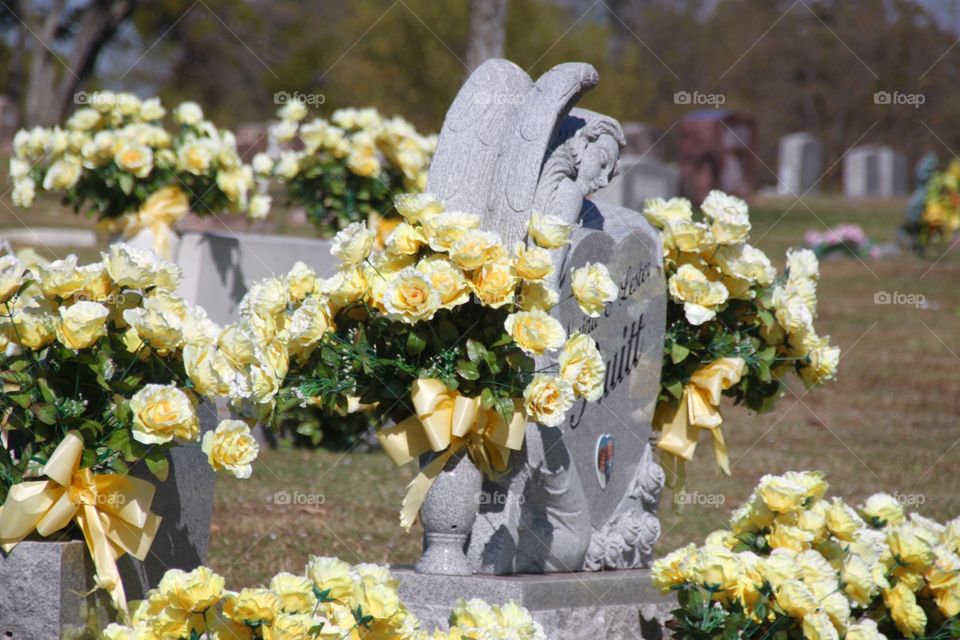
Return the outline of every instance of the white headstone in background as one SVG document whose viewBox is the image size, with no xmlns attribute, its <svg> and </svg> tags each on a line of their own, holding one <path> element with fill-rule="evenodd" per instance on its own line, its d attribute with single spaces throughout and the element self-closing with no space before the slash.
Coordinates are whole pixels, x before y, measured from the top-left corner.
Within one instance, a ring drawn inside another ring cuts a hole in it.
<svg viewBox="0 0 960 640">
<path fill-rule="evenodd" d="M 843 192 L 846 197 L 857 198 L 863 197 L 884 198 L 905 195 L 908 189 L 907 167 L 906 158 L 889 147 L 866 145 L 850 150 L 844 158 L 843 169 Z"/>
<path fill-rule="evenodd" d="M 815 193 L 819 190 L 817 186 L 822 174 L 822 146 L 819 140 L 811 134 L 803 132 L 796 132 L 784 136 L 780 139 L 779 148 L 778 179 L 777 192 L 784 195 L 802 195 L 808 192 Z"/>
<path fill-rule="evenodd" d="M 631 155 L 622 155 L 618 163 L 618 173 L 607 186 L 592 195 L 591 200 L 638 211 L 642 210 L 644 201 L 649 198 L 672 198 L 680 195 L 680 182 L 679 171 L 675 165 L 666 163 L 651 157 Z"/>
</svg>

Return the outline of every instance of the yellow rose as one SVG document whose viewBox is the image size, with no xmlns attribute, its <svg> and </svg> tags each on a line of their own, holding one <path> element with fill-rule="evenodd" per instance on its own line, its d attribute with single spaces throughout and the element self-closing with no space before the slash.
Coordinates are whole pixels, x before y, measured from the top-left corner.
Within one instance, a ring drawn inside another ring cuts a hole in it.
<svg viewBox="0 0 960 640">
<path fill-rule="evenodd" d="M 572 385 L 574 393 L 590 402 L 596 402 L 602 396 L 605 374 L 605 365 L 596 343 L 591 337 L 580 333 L 575 333 L 568 339 L 559 356 L 558 363 L 561 377 Z"/>
<path fill-rule="evenodd" d="M 313 292 L 316 286 L 317 276 L 313 269 L 309 267 L 301 261 L 297 261 L 287 275 L 286 280 L 289 290 L 289 299 L 298 302 L 303 300 L 308 295 Z"/>
<path fill-rule="evenodd" d="M 684 253 L 698 253 L 706 251 L 714 245 L 713 237 L 709 229 L 706 225 L 687 219 L 667 219 L 663 228 L 662 235 L 665 256 L 672 248 Z"/>
<path fill-rule="evenodd" d="M 113 297 L 116 292 L 116 288 L 105 267 L 102 263 L 93 263 L 78 268 L 83 277 L 83 290 L 75 295 L 77 298 L 82 297 L 88 300 L 114 305 Z"/>
<path fill-rule="evenodd" d="M 402 606 L 396 589 L 386 584 L 373 582 L 362 581 L 354 588 L 353 601 L 354 605 L 362 607 L 365 614 L 371 615 L 377 620 L 388 620 L 400 612 Z"/>
<path fill-rule="evenodd" d="M 262 627 L 263 640 L 317 640 L 349 638 L 351 635 L 344 630 L 330 624 L 324 617 L 310 615 L 310 612 L 292 614 L 286 613 L 279 614 L 270 625 Z M 318 631 L 311 631 L 316 627 L 323 627 Z M 218 638 L 232 638 L 232 636 L 222 636 Z"/>
<path fill-rule="evenodd" d="M 0 304 L 7 302 L 20 288 L 23 283 L 23 279 L 26 269 L 16 256 L 10 255 L 0 256 Z"/>
<path fill-rule="evenodd" d="M 356 265 L 366 260 L 373 248 L 376 233 L 366 228 L 365 224 L 358 222 L 354 222 L 336 234 L 332 242 L 331 254 L 338 258 L 346 265 Z"/>
<path fill-rule="evenodd" d="M 198 419 L 191 398 L 183 391 L 174 385 L 147 384 L 130 399 L 129 405 L 133 415 L 133 438 L 142 444 L 160 444 L 171 442 L 175 437 L 184 440 L 195 440 L 199 432 Z"/>
<path fill-rule="evenodd" d="M 805 640 L 838 640 L 839 636 L 829 617 L 824 612 L 813 612 L 803 617 L 802 628 Z"/>
<path fill-rule="evenodd" d="M 183 344 L 183 321 L 176 309 L 163 300 L 153 300 L 145 297 L 142 307 L 124 310 L 122 314 L 123 320 L 136 331 L 138 337 L 161 355 L 165 355 L 178 349 Z"/>
<path fill-rule="evenodd" d="M 450 309 L 470 301 L 470 287 L 461 270 L 441 256 L 435 256 L 420 262 L 417 266 L 417 270 L 426 277 L 432 287 L 438 294 L 440 298 L 440 307 L 444 309 Z"/>
<path fill-rule="evenodd" d="M 53 162 L 47 171 L 42 184 L 44 190 L 67 190 L 73 187 L 79 179 L 82 171 L 82 165 L 77 157 L 67 156 Z"/>
<path fill-rule="evenodd" d="M 877 594 L 878 587 L 873 578 L 871 568 L 863 558 L 852 553 L 845 559 L 841 572 L 841 580 L 844 586 L 845 593 L 861 606 L 866 607 Z"/>
<path fill-rule="evenodd" d="M 835 378 L 840 360 L 840 348 L 829 346 L 829 338 L 821 338 L 811 335 L 809 341 L 806 337 L 804 341 L 813 347 L 806 354 L 810 361 L 809 365 L 805 366 L 799 371 L 807 389 Z"/>
<path fill-rule="evenodd" d="M 923 635 L 927 621 L 926 615 L 922 608 L 917 604 L 915 595 L 904 583 L 899 583 L 893 587 L 883 591 L 884 603 L 890 612 L 890 616 L 901 633 L 908 637 L 914 637 Z"/>
<path fill-rule="evenodd" d="M 517 276 L 528 282 L 539 282 L 545 279 L 553 273 L 554 267 L 551 256 L 546 250 L 536 246 L 527 248 L 522 242 L 518 242 L 514 249 L 514 268 Z"/>
<path fill-rule="evenodd" d="M 179 284 L 182 274 L 179 268 L 172 263 L 160 259 L 150 252 L 133 248 L 128 245 L 120 243 L 111 245 L 107 253 L 100 253 L 109 275 L 118 286 L 135 289 L 147 289 L 153 287 L 164 290 L 175 290 Z"/>
<path fill-rule="evenodd" d="M 559 301 L 559 293 L 553 288 L 542 282 L 524 282 L 521 286 L 519 297 L 517 303 L 521 310 L 526 311 L 537 309 L 545 311 L 549 311 L 555 307 Z"/>
<path fill-rule="evenodd" d="M 893 556 L 900 564 L 905 566 L 912 571 L 922 572 L 931 566 L 935 560 L 935 554 L 930 544 L 916 527 L 911 524 L 901 524 L 887 529 L 887 543 Z"/>
<path fill-rule="evenodd" d="M 492 308 L 498 308 L 514 301 L 518 281 L 511 262 L 505 259 L 489 263 L 473 272 L 472 279 L 473 290 L 483 304 Z"/>
<path fill-rule="evenodd" d="M 797 250 L 793 249 L 788 249 L 786 254 L 787 260 L 787 269 L 788 275 L 791 280 L 799 278 L 815 280 L 819 278 L 819 263 L 817 258 L 813 251 L 806 249 Z"/>
<path fill-rule="evenodd" d="M 57 319 L 54 309 L 54 305 L 50 300 L 40 297 L 32 297 L 20 296 L 12 304 L 13 308 L 9 312 L 12 317 L 4 318 L 5 312 L 0 311 L 0 325 L 3 329 L 6 339 L 26 349 L 39 350 L 56 339 L 56 331 Z"/>
<path fill-rule="evenodd" d="M 777 523 L 772 528 L 771 532 L 767 536 L 767 543 L 773 548 L 787 548 L 798 552 L 803 551 L 809 548 L 813 541 L 814 535 L 808 531 L 795 526 Z"/>
<path fill-rule="evenodd" d="M 751 227 L 748 212 L 748 206 L 743 200 L 716 190 L 710 192 L 700 207 L 707 218 L 712 221 L 711 230 L 717 243 L 722 245 L 737 244 L 747 241 Z"/>
<path fill-rule="evenodd" d="M 59 307 L 60 321 L 56 328 L 58 340 L 65 346 L 74 350 L 84 349 L 95 343 L 98 339 L 106 334 L 106 321 L 111 312 L 106 307 L 96 302 L 84 301 L 79 301 L 68 307 Z"/>
<path fill-rule="evenodd" d="M 794 618 L 800 619 L 817 611 L 818 605 L 815 595 L 803 582 L 796 580 L 786 580 L 775 591 L 776 603 L 789 615 Z M 826 624 L 830 624 L 828 619 Z"/>
<path fill-rule="evenodd" d="M 44 295 L 50 298 L 66 298 L 82 290 L 85 283 L 84 273 L 79 270 L 76 256 L 71 254 L 66 258 L 57 260 L 47 263 L 38 263 L 32 267 L 38 285 Z"/>
<path fill-rule="evenodd" d="M 839 498 L 834 498 L 826 512 L 826 523 L 828 528 L 833 535 L 838 538 L 845 541 L 852 541 L 857 531 L 864 523 L 852 508 L 847 505 Z"/>
<path fill-rule="evenodd" d="M 396 226 L 390 234 L 386 242 L 386 250 L 399 255 L 414 255 L 418 253 L 422 245 L 425 241 L 422 231 L 418 228 L 407 222 L 402 222 Z"/>
<path fill-rule="evenodd" d="M 533 212 L 530 217 L 528 231 L 531 239 L 540 247 L 547 249 L 558 249 L 569 243 L 572 226 L 563 222 L 560 218 L 552 215 Z"/>
<path fill-rule="evenodd" d="M 153 152 L 148 146 L 134 143 L 125 143 L 119 148 L 114 157 L 114 161 L 119 168 L 132 174 L 140 178 L 146 177 L 151 171 L 153 167 Z"/>
<path fill-rule="evenodd" d="M 572 407 L 574 400 L 573 388 L 570 383 L 561 378 L 544 374 L 536 374 L 523 392 L 525 411 L 532 419 L 546 426 L 557 427 L 562 424 L 566 416 L 566 412 Z"/>
<path fill-rule="evenodd" d="M 693 213 L 690 201 L 684 198 L 672 198 L 668 200 L 661 198 L 653 198 L 651 199 L 646 199 L 644 203 L 643 214 L 650 223 L 659 228 L 663 229 L 668 220 L 691 220 Z"/>
<path fill-rule="evenodd" d="M 213 150 L 207 140 L 190 140 L 177 149 L 177 163 L 182 170 L 197 176 L 205 175 L 210 169 L 214 156 Z"/>
<path fill-rule="evenodd" d="M 563 346 L 566 336 L 560 322 L 543 311 L 538 309 L 530 311 L 522 311 L 509 315 L 505 321 L 505 329 L 523 351 L 531 355 L 540 356 L 549 350 L 554 350 Z"/>
<path fill-rule="evenodd" d="M 717 307 L 725 303 L 728 297 L 728 292 L 722 283 L 709 281 L 705 274 L 694 266 L 689 264 L 683 264 L 669 280 L 669 292 L 675 301 L 684 303 L 684 310 L 687 321 L 691 324 L 697 326 L 715 317 Z"/>
<path fill-rule="evenodd" d="M 654 586 L 665 594 L 674 587 L 682 585 L 688 581 L 687 571 L 697 552 L 696 544 L 691 544 L 676 550 L 659 559 L 655 560 L 651 569 L 651 579 Z"/>
<path fill-rule="evenodd" d="M 788 581 L 800 581 L 802 577 L 802 571 L 797 561 L 798 553 L 786 548 L 775 548 L 768 557 L 761 559 L 758 569 L 760 573 L 775 589 Z"/>
<path fill-rule="evenodd" d="M 14 180 L 14 186 L 11 195 L 11 199 L 14 205 L 20 207 L 30 207 L 36 196 L 36 185 L 33 179 L 28 177 L 20 178 Z"/>
<path fill-rule="evenodd" d="M 209 463 L 214 470 L 226 469 L 232 473 L 234 477 L 244 479 L 249 478 L 252 473 L 252 462 L 256 459 L 259 452 L 259 445 L 251 434 L 249 427 L 245 422 L 238 420 L 222 420 L 215 430 L 205 433 L 202 442 L 202 450 L 207 456 Z"/>
<path fill-rule="evenodd" d="M 387 311 L 388 317 L 410 324 L 431 319 L 440 306 L 440 296 L 424 275 L 415 269 L 408 269 L 399 273 L 389 284 L 384 294 L 383 304 Z"/>
<path fill-rule="evenodd" d="M 945 616 L 952 617 L 960 614 L 960 557 L 948 548 L 942 545 L 935 547 L 936 561 L 925 573 L 927 585 L 933 594 L 938 607 Z"/>
<path fill-rule="evenodd" d="M 242 165 L 231 169 L 217 172 L 216 184 L 232 204 L 242 210 L 249 206 L 248 194 L 254 185 L 253 169 L 246 165 Z"/>
<path fill-rule="evenodd" d="M 799 483 L 782 476 L 768 476 L 762 478 L 757 490 L 759 496 L 772 511 L 780 513 L 787 513 L 795 511 L 802 507 L 808 496 L 806 488 Z"/>
<path fill-rule="evenodd" d="M 309 577 L 299 576 L 286 572 L 282 572 L 273 577 L 270 583 L 270 589 L 280 598 L 282 610 L 287 613 L 312 613 L 318 601 L 313 593 L 313 583 Z"/>
<path fill-rule="evenodd" d="M 905 516 L 902 505 L 896 498 L 888 494 L 881 492 L 871 496 L 860 506 L 859 510 L 862 516 L 873 526 L 881 526 L 896 525 L 905 522 Z"/>
<path fill-rule="evenodd" d="M 458 240 L 468 231 L 477 229 L 480 224 L 480 217 L 474 214 L 459 212 L 445 212 L 429 218 L 423 221 L 423 231 L 430 246 L 434 251 L 443 252 L 449 251 Z"/>
<path fill-rule="evenodd" d="M 495 629 L 498 625 L 496 610 L 487 603 L 480 599 L 476 598 L 466 601 L 460 598 L 450 614 L 451 623 L 466 629 Z"/>
<path fill-rule="evenodd" d="M 422 224 L 427 220 L 443 212 L 444 207 L 442 202 L 430 193 L 404 193 L 396 196 L 394 203 L 397 212 L 412 224 Z"/>
<path fill-rule="evenodd" d="M 310 556 L 306 569 L 307 576 L 311 579 L 320 591 L 328 591 L 328 597 L 340 603 L 346 603 L 350 600 L 353 589 L 353 580 L 350 565 L 336 558 L 328 557 Z"/>
<path fill-rule="evenodd" d="M 324 280 L 318 281 L 318 291 L 328 296 L 332 312 L 335 314 L 340 309 L 362 299 L 368 290 L 369 286 L 364 270 L 355 266 L 340 270 L 334 277 Z"/>
<path fill-rule="evenodd" d="M 346 163 L 351 172 L 362 177 L 372 177 L 378 175 L 381 169 L 380 161 L 378 157 L 375 143 L 371 137 L 362 133 L 351 136 L 350 143 L 350 149 Z"/>
<path fill-rule="evenodd" d="M 776 271 L 769 259 L 764 252 L 748 244 L 720 245 L 711 257 L 711 261 L 721 269 L 725 274 L 762 286 L 770 286 L 776 277 Z"/>
<path fill-rule="evenodd" d="M 619 288 L 613 281 L 606 266 L 602 264 L 587 262 L 582 268 L 572 270 L 572 291 L 583 313 L 590 317 L 598 317 L 602 314 L 606 304 L 615 300 L 619 293 Z"/>
<path fill-rule="evenodd" d="M 226 396 L 230 391 L 230 385 L 236 380 L 238 373 L 233 367 L 224 352 L 211 345 L 186 344 L 183 350 L 183 356 L 185 372 L 192 382 L 197 393 L 206 396 Z"/>
<path fill-rule="evenodd" d="M 160 582 L 157 589 L 171 607 L 187 612 L 202 612 L 218 603 L 223 595 L 225 582 L 223 577 L 213 572 L 205 566 L 201 566 L 189 572 L 178 569 L 171 569 L 166 572 Z"/>
<path fill-rule="evenodd" d="M 329 314 L 329 308 L 317 297 L 311 296 L 294 312 L 287 327 L 288 347 L 291 355 L 297 355 L 310 353 L 314 347 L 332 326 Z"/>
<path fill-rule="evenodd" d="M 449 252 L 450 260 L 466 271 L 471 271 L 500 258 L 505 254 L 501 241 L 497 233 L 480 231 L 473 228 L 465 232 L 451 247 Z"/>
<path fill-rule="evenodd" d="M 736 555 L 730 550 L 721 546 L 704 546 L 699 549 L 690 567 L 690 576 L 692 581 L 700 585 L 714 586 L 724 590 L 733 588 L 737 585 L 740 575 L 739 562 Z"/>
<path fill-rule="evenodd" d="M 223 614 L 231 620 L 238 622 L 255 622 L 268 623 L 274 620 L 281 608 L 281 602 L 278 596 L 269 589 L 259 589 L 245 588 L 237 594 L 228 596 L 223 607 Z"/>
<path fill-rule="evenodd" d="M 878 630 L 876 621 L 866 618 L 859 622 L 849 626 L 844 640 L 885 640 L 885 637 Z"/>
</svg>

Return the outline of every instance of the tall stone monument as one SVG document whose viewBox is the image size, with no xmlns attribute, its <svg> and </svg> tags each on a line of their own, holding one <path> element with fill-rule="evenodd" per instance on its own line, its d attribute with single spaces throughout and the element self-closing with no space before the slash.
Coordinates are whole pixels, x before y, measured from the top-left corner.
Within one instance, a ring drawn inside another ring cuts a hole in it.
<svg viewBox="0 0 960 640">
<path fill-rule="evenodd" d="M 529 608 L 551 638 L 617 638 L 658 637 L 658 631 L 641 631 L 641 619 L 655 619 L 659 599 L 650 586 L 647 570 L 660 527 L 655 513 L 664 478 L 650 451 L 651 423 L 659 385 L 666 303 L 660 238 L 639 213 L 585 198 L 610 183 L 625 139 L 619 124 L 612 118 L 573 106 L 600 79 L 592 66 L 580 63 L 561 64 L 534 81 L 508 60 L 491 60 L 474 71 L 448 111 L 430 173 L 427 189 L 444 200 L 447 208 L 480 213 L 483 227 L 499 232 L 506 247 L 526 239 L 526 224 L 532 210 L 557 216 L 576 226 L 570 247 L 555 258 L 557 270 L 553 285 L 561 289 L 561 300 L 569 297 L 568 269 L 590 262 L 606 263 L 621 292 L 598 319 L 585 318 L 573 301 L 563 302 L 554 312 L 569 332 L 579 331 L 594 336 L 608 363 L 602 401 L 576 406 L 561 429 L 528 424 L 524 449 L 512 458 L 510 471 L 498 481 L 485 481 L 478 515 L 466 545 L 475 576 L 442 576 L 400 571 L 402 597 L 424 621 L 439 624 L 457 597 L 513 598 Z"/>
<path fill-rule="evenodd" d="M 810 191 L 816 192 L 817 185 L 822 176 L 823 165 L 822 146 L 819 140 L 811 134 L 804 132 L 795 132 L 784 136 L 780 139 L 779 146 L 778 181 L 777 190 L 779 194 L 800 196 Z"/>
</svg>

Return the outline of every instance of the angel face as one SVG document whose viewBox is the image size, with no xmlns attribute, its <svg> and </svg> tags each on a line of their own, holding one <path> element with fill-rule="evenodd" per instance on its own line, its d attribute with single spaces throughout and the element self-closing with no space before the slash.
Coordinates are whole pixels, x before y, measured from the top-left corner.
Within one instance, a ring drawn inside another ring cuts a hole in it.
<svg viewBox="0 0 960 640">
<path fill-rule="evenodd" d="M 581 156 L 577 178 L 577 185 L 586 196 L 606 186 L 614 175 L 620 151 L 620 143 L 614 135 L 603 133 L 593 142 L 587 144 Z"/>
</svg>

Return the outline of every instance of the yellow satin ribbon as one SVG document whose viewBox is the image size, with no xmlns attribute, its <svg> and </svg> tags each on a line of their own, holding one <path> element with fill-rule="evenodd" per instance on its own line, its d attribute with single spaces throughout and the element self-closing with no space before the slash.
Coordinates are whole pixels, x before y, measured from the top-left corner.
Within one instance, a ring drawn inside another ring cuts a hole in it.
<svg viewBox="0 0 960 640">
<path fill-rule="evenodd" d="M 154 252 L 163 259 L 171 259 L 171 238 L 173 234 L 173 226 L 189 212 L 189 198 L 178 186 L 173 185 L 159 189 L 147 198 L 140 210 L 134 213 L 124 215 L 117 219 L 104 221 L 101 226 L 107 231 L 120 234 L 123 239 L 128 240 L 144 230 L 150 230 L 153 236 Z"/>
<path fill-rule="evenodd" d="M 434 379 L 419 379 L 412 384 L 411 393 L 415 414 L 394 426 L 382 430 L 376 434 L 383 448 L 397 466 L 405 465 L 428 451 L 443 452 L 427 465 L 410 484 L 401 509 L 401 525 L 408 530 L 415 520 L 429 488 L 452 456 L 466 449 L 472 462 L 488 477 L 494 477 L 506 471 L 510 453 L 521 449 L 525 434 L 526 416 L 519 407 L 508 425 L 496 411 L 483 409 L 479 398 L 468 398 L 448 389 L 441 381 Z"/>
<path fill-rule="evenodd" d="M 717 463 L 726 474 L 730 475 L 729 456 L 721 428 L 722 418 L 719 409 L 722 391 L 735 385 L 746 371 L 746 364 L 742 358 L 721 358 L 695 372 L 684 389 L 679 403 L 664 403 L 658 406 L 654 418 L 654 428 L 662 432 L 656 446 L 666 454 L 668 485 L 675 489 L 683 486 L 685 477 L 685 462 L 693 459 L 701 429 L 709 429 L 712 436 Z"/>
<path fill-rule="evenodd" d="M 12 487 L 0 512 L 0 547 L 7 553 L 34 530 L 45 537 L 62 529 L 74 521 L 80 527 L 96 568 L 97 583 L 109 593 L 116 608 L 125 615 L 127 611 L 126 598 L 116 562 L 126 552 L 140 560 L 144 559 L 154 539 L 161 519 L 149 511 L 155 488 L 150 482 L 129 476 L 116 474 L 94 474 L 89 468 L 81 469 L 80 464 L 84 446 L 82 439 L 74 432 L 69 432 L 50 457 L 42 471 L 50 480 L 23 482 Z"/>
</svg>

